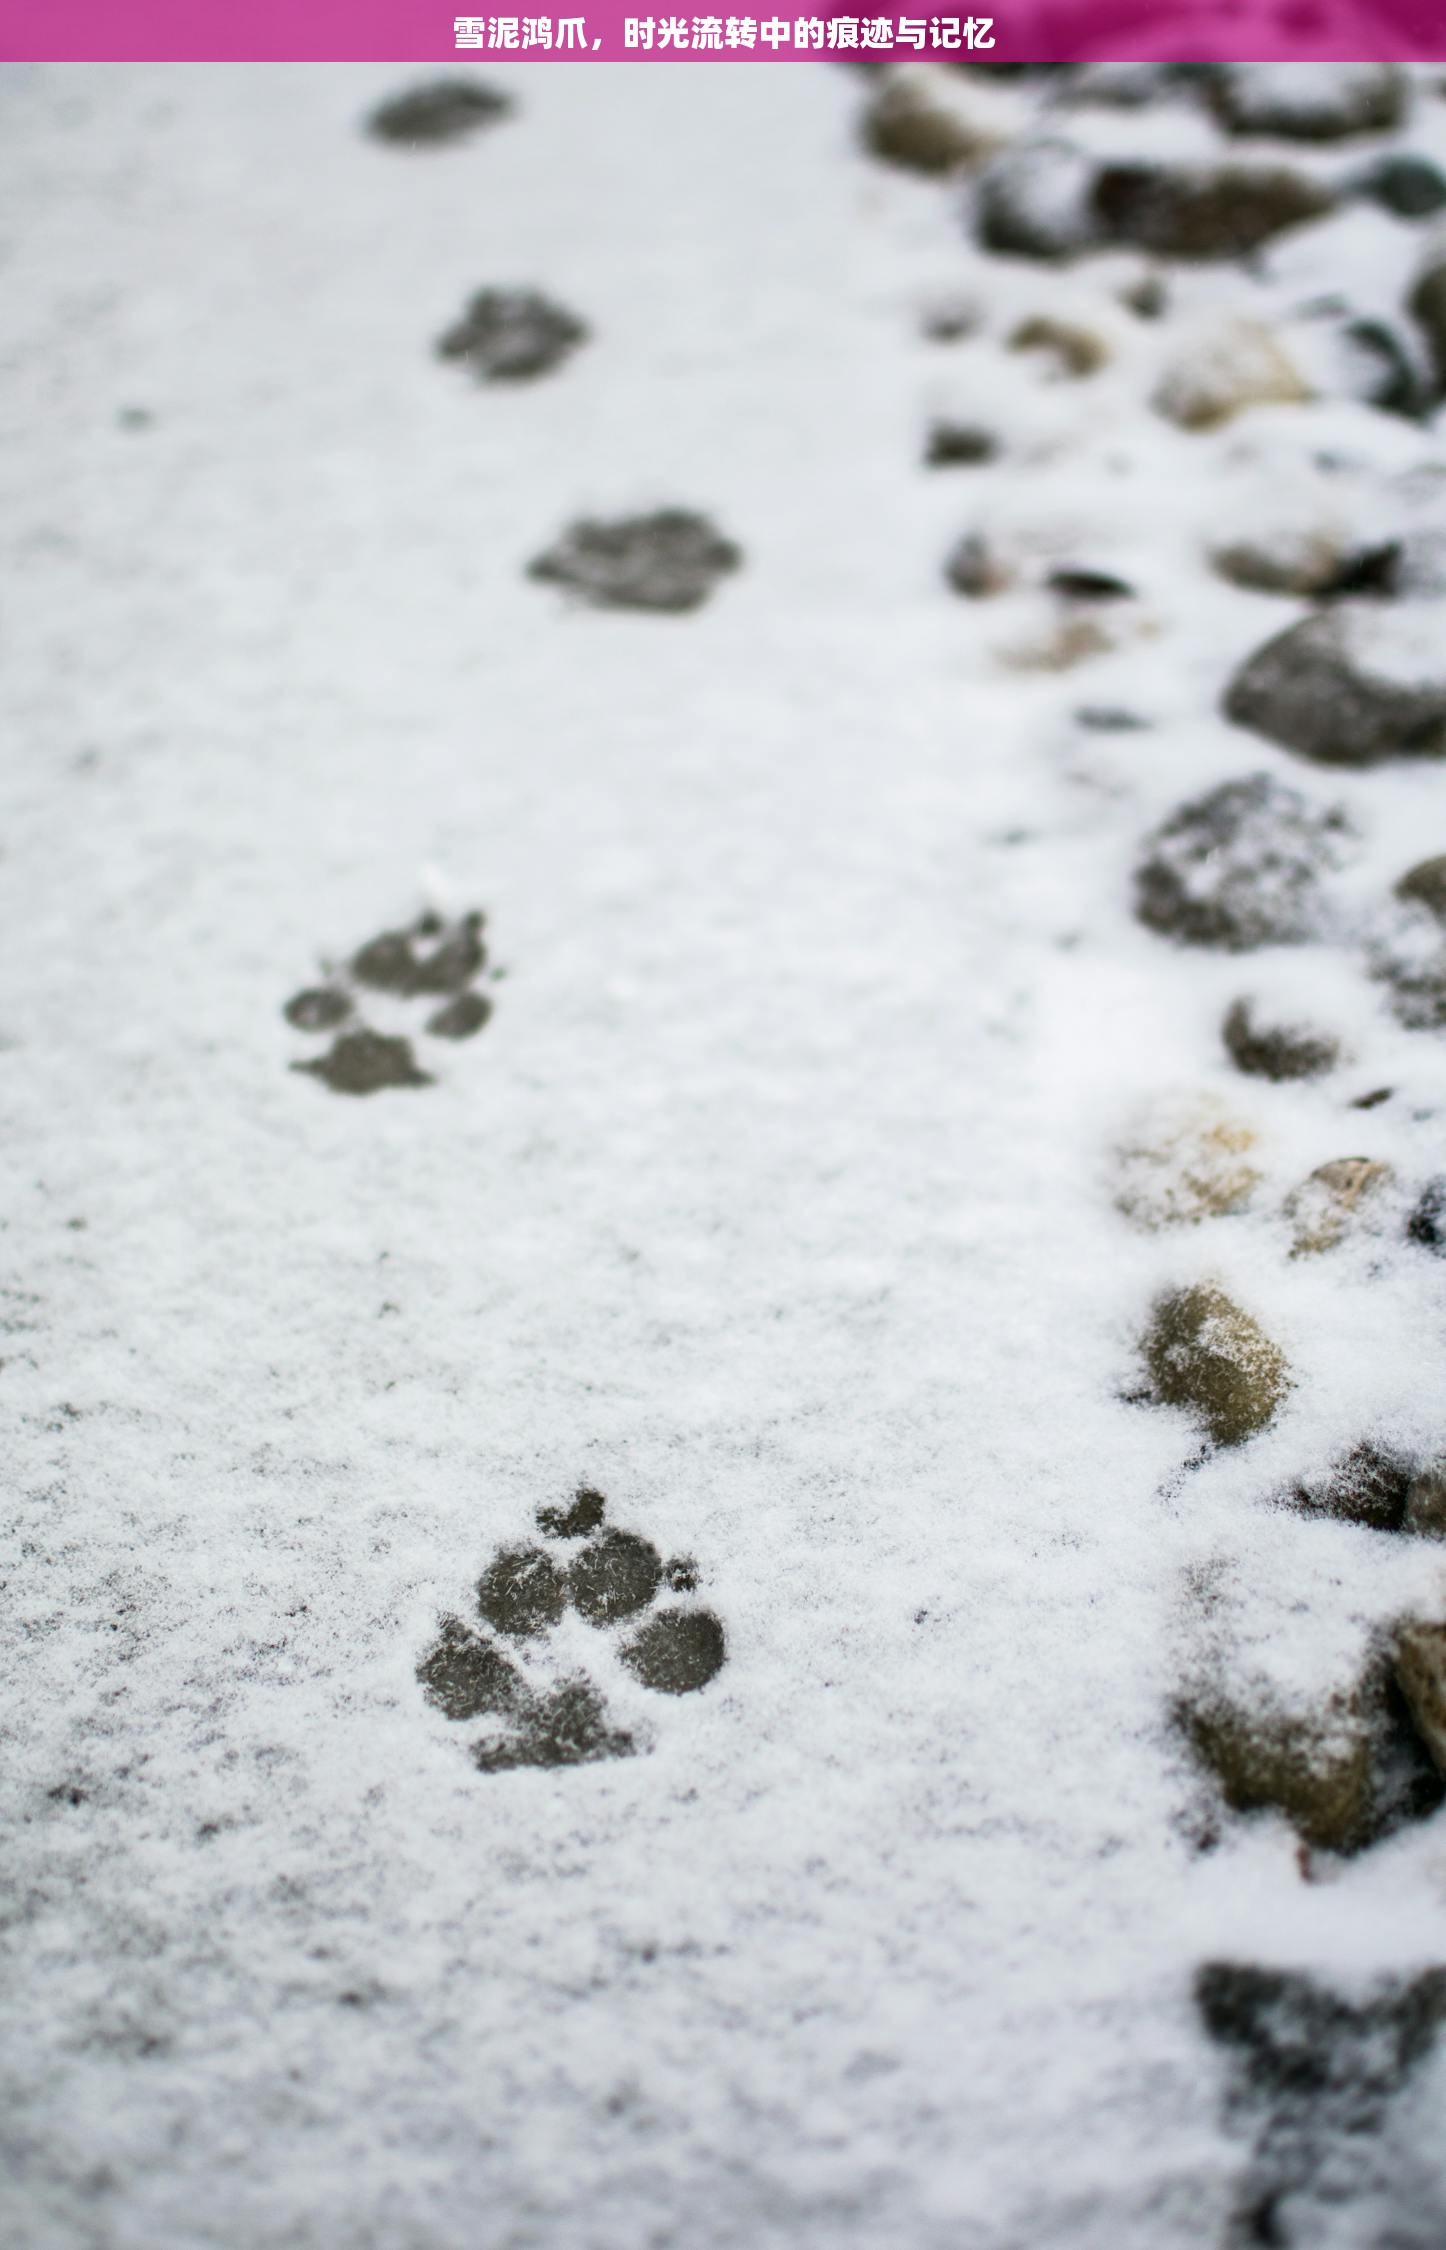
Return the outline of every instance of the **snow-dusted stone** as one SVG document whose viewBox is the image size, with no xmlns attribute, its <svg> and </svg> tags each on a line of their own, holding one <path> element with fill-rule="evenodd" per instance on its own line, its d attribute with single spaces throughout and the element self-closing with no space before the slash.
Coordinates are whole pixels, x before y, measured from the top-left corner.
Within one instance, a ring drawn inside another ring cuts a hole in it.
<svg viewBox="0 0 1446 2250">
<path fill-rule="evenodd" d="M 986 466 L 998 456 L 998 441 L 990 432 L 973 423 L 938 420 L 930 426 L 924 453 L 925 466 L 936 468 Z"/>
<path fill-rule="evenodd" d="M 511 115 L 516 105 L 510 95 L 470 77 L 435 81 L 389 99 L 373 111 L 366 124 L 371 136 L 392 144 L 413 147 L 435 147 L 451 144 Z"/>
<path fill-rule="evenodd" d="M 1423 906 L 1439 921 L 1446 925 L 1446 855 L 1436 855 L 1416 864 L 1401 877 L 1395 886 L 1395 895 L 1401 900 Z"/>
<path fill-rule="evenodd" d="M 1212 1097 L 1188 1097 L 1159 1104 L 1119 1149 L 1116 1206 L 1140 1228 L 1150 1231 L 1196 1223 L 1246 1209 L 1263 1175 L 1247 1158 L 1259 1141 L 1256 1132 Z"/>
<path fill-rule="evenodd" d="M 993 252 L 1044 260 L 1072 258 L 1096 239 L 1099 232 L 1091 201 L 1094 178 L 1094 161 L 1068 140 L 1048 138 L 1019 141 L 1002 151 L 980 172 L 973 201 L 974 225 L 981 244 Z"/>
<path fill-rule="evenodd" d="M 1304 942 L 1327 931 L 1331 917 L 1320 879 L 1341 864 L 1353 832 L 1341 807 L 1317 808 L 1295 790 L 1263 773 L 1227 783 L 1179 807 L 1147 841 L 1136 875 L 1136 914 L 1148 927 L 1184 943 L 1233 951 Z"/>
<path fill-rule="evenodd" d="M 979 161 L 997 147 L 997 136 L 988 132 L 969 113 L 943 74 L 935 71 L 902 71 L 886 80 L 866 106 L 859 126 L 864 145 L 873 155 L 904 169 L 931 176 L 947 175 Z"/>
<path fill-rule="evenodd" d="M 487 288 L 474 295 L 460 320 L 442 336 L 436 347 L 438 357 L 463 363 L 480 383 L 531 381 L 560 365 L 589 335 L 583 320 L 533 289 Z"/>
<path fill-rule="evenodd" d="M 1155 1304 L 1145 1338 L 1145 1358 L 1155 1393 L 1162 1404 L 1181 1406 L 1198 1418 L 1218 1445 L 1242 1443 L 1270 1423 L 1290 1385 L 1285 1357 L 1251 1315 L 1214 1284 L 1196 1284 L 1166 1295 Z"/>
<path fill-rule="evenodd" d="M 1243 258 L 1280 233 L 1322 217 L 1334 207 L 1335 195 L 1324 183 L 1284 166 L 1244 165 L 1172 165 L 1122 160 L 1102 167 L 1094 181 L 1089 204 L 1099 238 L 1140 248 L 1155 255 L 1191 261 Z"/>
<path fill-rule="evenodd" d="M 1077 323 L 1065 322 L 1048 315 L 1038 315 L 1025 319 L 1011 333 L 1007 341 L 1009 350 L 1019 352 L 1043 352 L 1049 354 L 1062 374 L 1074 378 L 1084 378 L 1097 372 L 1111 357 L 1110 346 L 1096 332 Z"/>
<path fill-rule="evenodd" d="M 1226 64 L 1210 79 L 1210 102 L 1223 129 L 1235 135 L 1259 135 L 1317 142 L 1331 142 L 1360 133 L 1390 130 L 1402 121 L 1408 92 L 1403 73 L 1392 63 L 1363 61 L 1243 62 Z"/>
<path fill-rule="evenodd" d="M 1411 1462 L 1386 1446 L 1365 1441 L 1319 1476 L 1300 1483 L 1292 1492 L 1290 1504 L 1303 1513 L 1328 1516 L 1381 1531 L 1398 1531 L 1403 1527 L 1413 1472 Z"/>
<path fill-rule="evenodd" d="M 1370 1213 L 1370 1209 L 1395 1179 L 1391 1166 L 1379 1160 L 1363 1157 L 1349 1157 L 1330 1161 L 1317 1168 L 1287 1199 L 1284 1209 L 1293 1226 L 1292 1257 L 1319 1255 L 1339 1245 Z"/>
<path fill-rule="evenodd" d="M 1406 1231 L 1409 1239 L 1438 1255 L 1446 1255 L 1446 1175 L 1438 1175 L 1427 1182 L 1409 1218 Z"/>
<path fill-rule="evenodd" d="M 1165 363 L 1151 401 L 1156 411 L 1182 428 L 1196 430 L 1216 428 L 1251 406 L 1301 404 L 1313 397 L 1311 386 L 1275 334 L 1263 324 L 1246 318 L 1231 318 L 1196 333 Z"/>
<path fill-rule="evenodd" d="M 1337 1039 L 1297 1024 L 1263 1021 L 1253 1000 L 1243 996 L 1233 1002 L 1224 1019 L 1221 1035 L 1230 1057 L 1244 1074 L 1277 1082 L 1315 1078 L 1329 1072 L 1339 1060 L 1340 1048 Z"/>
<path fill-rule="evenodd" d="M 1421 1536 L 1446 1539 L 1446 1457 L 1430 1463 L 1413 1478 L 1406 1495 L 1402 1528 L 1409 1533 Z"/>
<path fill-rule="evenodd" d="M 1442 1773 L 1446 1775 L 1446 1622 L 1413 1620 L 1398 1628 L 1395 1647 L 1395 1677 L 1409 1705 L 1418 1733 Z"/>
<path fill-rule="evenodd" d="M 1243 664 L 1226 690 L 1225 716 L 1318 763 L 1366 767 L 1394 756 L 1439 756 L 1446 752 L 1446 639 L 1440 605 L 1416 604 L 1394 610 L 1368 603 L 1346 603 L 1329 613 L 1309 617 L 1272 638 Z"/>
<path fill-rule="evenodd" d="M 1422 331 L 1429 347 L 1438 386 L 1446 390 L 1446 245 L 1438 244 L 1435 252 L 1414 284 L 1408 302 L 1409 311 Z"/>
<path fill-rule="evenodd" d="M 609 521 L 586 519 L 573 524 L 551 547 L 527 566 L 530 577 L 564 586 L 594 606 L 677 614 L 695 610 L 707 599 L 720 577 L 742 565 L 742 551 L 699 514 L 679 509 L 664 509 L 649 515 Z"/>
<path fill-rule="evenodd" d="M 1245 590 L 1315 599 L 1331 591 L 1345 561 L 1342 545 L 1329 531 L 1285 526 L 1233 540 L 1212 550 L 1210 560 L 1219 577 Z"/>
<path fill-rule="evenodd" d="M 1003 591 L 1010 584 L 1011 572 L 991 551 L 980 535 L 972 533 L 963 535 L 951 550 L 944 564 L 944 578 L 954 592 L 969 599 L 985 599 Z"/>
<path fill-rule="evenodd" d="M 1219 1691 L 1201 1690 L 1183 1699 L 1178 1713 L 1194 1752 L 1213 1776 L 1228 1807 L 1242 1814 L 1271 1810 L 1287 1818 L 1307 1845 L 1341 1853 L 1358 1849 L 1371 1837 L 1374 1790 L 1371 1730 L 1359 1692 L 1341 1693 L 1319 1706 L 1301 1711 L 1260 1698 L 1240 1701 Z"/>
<path fill-rule="evenodd" d="M 1397 217 L 1412 221 L 1432 217 L 1446 205 L 1446 177 L 1432 161 L 1413 152 L 1394 152 L 1383 156 L 1352 182 L 1353 193 L 1365 200 L 1374 202 Z"/>
<path fill-rule="evenodd" d="M 646 1688 L 677 1695 L 695 1691 L 708 1684 L 726 1660 L 726 1637 L 721 1622 L 711 1611 L 679 1608 L 660 1611 L 622 1651 L 622 1660 Z"/>
</svg>

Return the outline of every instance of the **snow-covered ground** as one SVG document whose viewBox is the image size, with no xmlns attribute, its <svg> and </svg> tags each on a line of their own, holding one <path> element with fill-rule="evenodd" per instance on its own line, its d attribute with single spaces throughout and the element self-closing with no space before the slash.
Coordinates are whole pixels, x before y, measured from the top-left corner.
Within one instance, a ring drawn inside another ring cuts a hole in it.
<svg viewBox="0 0 1446 2250">
<path fill-rule="evenodd" d="M 1210 548 L 1329 514 L 1345 542 L 1431 528 L 1441 436 L 1332 391 L 1320 296 L 1395 311 L 1424 228 L 1356 202 L 1237 266 L 1171 269 L 1163 319 L 1124 305 L 1152 262 L 1124 247 L 1064 267 L 988 257 L 967 242 L 960 190 L 884 168 L 858 144 L 865 80 L 824 66 L 508 67 L 516 114 L 448 148 L 395 148 L 361 128 L 408 74 L 385 68 L 45 68 L 0 76 L 0 542 L 4 1527 L 6 2240 L 23 2250 L 1174 2250 L 1220 2239 L 1251 2152 L 1193 1984 L 1212 1960 L 1293 1970 L 1355 1999 L 1446 1957 L 1446 1815 L 1313 1861 L 1281 1815 L 1215 1819 L 1176 1702 L 1224 1628 L 1295 1697 L 1326 1697 L 1391 1618 L 1446 1604 L 1442 1547 L 1269 1505 L 1368 1436 L 1427 1460 L 1445 1446 L 1443 1265 L 1403 1231 L 1413 1197 L 1446 1162 L 1441 1035 L 1402 1027 L 1364 964 L 1397 876 L 1446 844 L 1446 785 L 1428 760 L 1324 772 L 1219 715 L 1232 670 L 1306 605 L 1213 574 Z M 517 1657 L 536 1689 L 582 1673 L 638 1754 L 480 1773 L 415 1676 L 445 1614 L 474 1617 L 478 1577 L 580 1486 L 697 1575 L 728 1660 L 699 1693 L 652 1693 L 578 1614 Z M 1356 835 L 1321 942 L 1247 957 L 1172 945 L 1133 916 L 1141 840 L 1185 800 L 1260 771 L 1345 814 Z M 292 1067 L 326 1045 L 282 1017 L 295 991 L 426 906 L 488 914 L 490 1023 L 448 1045 L 395 998 L 377 1016 L 435 1082 L 353 1100 Z M 1208 1457 L 1179 1409 L 1140 1402 L 1140 1335 L 1159 1289 L 1203 1278 L 1237 1294 L 1284 1351 L 1294 1388 L 1261 1435 Z M 691 615 L 593 610 L 526 572 L 573 520 L 676 506 L 703 513 L 744 557 Z M 1247 1209 L 1149 1232 L 1117 1208 L 1116 1158 L 1152 1107 L 1203 1099 L 1257 1135 Z M 1435 2051 L 1393 2105 L 1395 2170 L 1291 2240 L 1428 2249 L 1446 2230 L 1446 2057 Z M 1188 431 L 1151 408 L 1170 359 L 1240 309 L 1273 323 L 1317 396 Z M 588 324 L 587 343 L 535 384 L 479 385 L 432 347 L 483 286 L 536 286 Z M 1276 1085 L 1233 1068 L 1219 1020 L 1244 991 L 1326 1023 L 1345 1058 L 1321 1080 Z M 1323 1257 L 1292 1257 L 1286 1195 L 1324 1161 L 1364 1154 L 1394 1167 L 1380 1219 Z M 1136 590 L 1062 650 L 1045 572 L 1115 571 Z M 1169 107 L 1077 123 L 1184 154 L 1215 130 Z M 1035 317 L 1081 326 L 1106 352 L 1085 378 L 1008 339 Z M 1015 577 L 993 601 L 960 599 L 942 564 L 969 533 Z M 937 418 L 985 425 L 997 463 L 924 467 Z M 970 89 L 995 131 L 1019 131 L 1036 93 Z M 1423 80 L 1410 146 L 1446 154 L 1446 108 Z M 926 319 L 961 298 L 959 341 L 930 340 Z"/>
</svg>

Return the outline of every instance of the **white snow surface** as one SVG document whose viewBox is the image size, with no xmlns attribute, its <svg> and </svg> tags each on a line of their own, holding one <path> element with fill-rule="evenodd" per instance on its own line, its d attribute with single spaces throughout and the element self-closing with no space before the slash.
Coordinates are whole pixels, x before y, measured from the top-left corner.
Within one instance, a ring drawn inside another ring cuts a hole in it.
<svg viewBox="0 0 1446 2250">
<path fill-rule="evenodd" d="M 1307 245 L 1357 239 L 1361 290 L 1417 235 L 1382 214 L 1313 232 L 1257 270 L 1171 276 L 1172 314 L 1158 323 L 1120 308 L 1146 264 L 1115 253 L 1064 271 L 989 260 L 967 247 L 955 192 L 871 164 L 855 137 L 864 82 L 840 70 L 508 67 L 518 113 L 464 145 L 390 150 L 359 130 L 407 74 L 389 67 L 43 68 L 0 77 L 4 1632 L 10 1648 L 3 2045 L 6 2239 L 16 2250 L 1182 2250 L 1215 2238 L 1244 2145 L 1229 2132 L 1190 1980 L 1202 1960 L 1304 1968 L 1348 1993 L 1446 1958 L 1446 1826 L 1439 1816 L 1305 1882 L 1293 1832 L 1262 1816 L 1202 1857 L 1192 1818 L 1203 1790 L 1169 1722 L 1204 1629 L 1189 1604 L 1202 1572 L 1228 1581 L 1242 1661 L 1308 1698 L 1405 1607 L 1446 1603 L 1446 1560 L 1430 1545 L 1308 1519 L 1268 1503 L 1366 1434 L 1446 1449 L 1440 1262 L 1406 1244 L 1401 1216 L 1443 1164 L 1440 1043 L 1397 1027 L 1347 941 L 1250 958 L 1183 952 L 1130 912 L 1139 839 L 1184 798 L 1260 770 L 1345 807 L 1361 833 L 1340 883 L 1364 930 L 1403 867 L 1446 846 L 1446 781 L 1419 760 L 1366 773 L 1315 771 L 1219 717 L 1226 679 L 1248 651 L 1306 611 L 1211 574 L 1208 551 L 1226 535 L 1295 528 L 1320 481 L 1332 521 L 1415 525 L 1442 434 L 1333 399 L 1185 434 L 1145 403 L 1178 332 L 1201 318 L 1266 317 L 1283 332 L 1318 286 Z M 498 1547 L 583 1482 L 620 1524 L 697 1558 L 729 1660 L 715 1683 L 664 1699 L 631 1682 L 606 1637 L 573 1620 L 561 1657 L 587 1669 L 644 1753 L 585 1766 L 479 1775 L 468 1736 L 423 1702 L 414 1667 Z M 337 1100 L 287 1065 L 309 1051 L 280 1006 L 319 969 L 440 893 L 482 908 L 505 971 L 478 1040 L 428 1054 L 437 1084 Z M 1126 1402 L 1150 1300 L 1164 1285 L 1220 1278 L 1282 1344 L 1296 1387 L 1269 1431 L 1183 1475 L 1198 1433 L 1180 1413 Z M 525 564 L 577 516 L 673 504 L 704 510 L 744 551 L 744 567 L 688 618 L 598 613 L 528 579 Z M 1266 1187 L 1241 1215 L 1173 1234 L 1133 1232 L 1114 1204 L 1110 1154 L 1144 1103 L 1218 1096 L 1259 1131 Z M 554 376 L 516 390 L 476 385 L 431 353 L 485 283 L 540 285 L 589 323 L 593 338 Z M 1313 1166 L 1346 1154 L 1396 1168 L 1392 1218 L 1325 1257 L 1292 1261 L 1282 1203 Z M 1243 990 L 1339 1034 L 1340 1070 L 1313 1085 L 1263 1085 L 1234 1071 L 1218 1038 Z M 1060 562 L 1123 571 L 1117 647 L 1063 672 L 1020 670 Z M 1007 337 L 1024 317 L 1076 319 L 1109 339 L 1112 357 L 1083 382 Z M 980 529 L 1018 565 L 996 602 L 960 601 L 940 563 L 963 532 Z M 928 419 L 966 413 L 1000 435 L 996 468 L 927 472 Z M 1421 2163 L 1446 2168 L 1446 2063 L 1420 2080 Z M 962 293 L 981 309 L 968 341 L 927 342 L 921 314 Z M 1084 732 L 1078 706 L 1124 704 L 1153 723 Z M 1412 145 L 1446 154 L 1446 105 Z"/>
</svg>

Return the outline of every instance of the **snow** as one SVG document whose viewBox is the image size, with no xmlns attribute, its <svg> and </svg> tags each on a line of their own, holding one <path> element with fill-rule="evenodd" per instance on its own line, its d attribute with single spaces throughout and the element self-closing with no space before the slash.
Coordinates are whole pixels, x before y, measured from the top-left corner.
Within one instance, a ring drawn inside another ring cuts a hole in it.
<svg viewBox="0 0 1446 2250">
<path fill-rule="evenodd" d="M 1439 1549 L 1281 1512 L 1269 1497 L 1372 1431 L 1441 1449 L 1442 1268 L 1390 1230 L 1293 1263 L 1283 1199 L 1321 1161 L 1380 1155 L 1408 1190 L 1440 1167 L 1440 1044 L 1395 1025 L 1356 940 L 1404 867 L 1445 843 L 1429 764 L 1318 774 L 1217 715 L 1231 669 L 1304 605 L 1224 584 L 1206 556 L 1330 485 L 1332 522 L 1410 515 L 1440 435 L 1331 397 L 1184 434 L 1147 410 L 1161 363 L 1197 317 L 1289 319 L 1313 284 L 1301 267 L 1171 273 L 1165 321 L 1120 313 L 1147 261 L 1113 253 L 1061 273 L 977 256 L 952 191 L 872 166 L 854 143 L 861 81 L 820 67 L 666 68 L 508 67 L 519 115 L 452 150 L 388 150 L 358 128 L 400 75 L 383 67 L 33 69 L 0 77 L 7 389 L 0 410 L 4 1125 L 8 1599 L 6 2230 L 18 2250 L 773 2250 L 1184 2250 L 1219 2233 L 1242 2159 L 1189 1987 L 1203 1959 L 1291 1964 L 1348 1988 L 1440 1957 L 1446 1830 L 1429 1820 L 1305 1883 L 1284 1821 L 1236 1822 L 1203 1858 L 1189 1833 L 1202 1788 L 1168 1717 L 1198 1647 L 1197 1573 L 1227 1574 L 1241 1641 L 1313 1688 L 1405 1607 L 1446 1597 Z M 467 1610 L 486 1561 L 583 1482 L 606 1492 L 613 1521 L 696 1558 L 730 1656 L 701 1695 L 653 1697 L 576 1617 L 561 1639 L 645 1754 L 570 1770 L 479 1774 L 413 1677 L 442 1613 Z M 1185 798 L 1258 770 L 1346 808 L 1361 835 L 1339 943 L 1243 958 L 1175 949 L 1131 919 L 1139 840 Z M 347 1102 L 287 1066 L 310 1051 L 279 1010 L 321 967 L 433 902 L 488 911 L 496 1014 L 476 1042 L 427 1055 L 435 1086 Z M 1185 1475 L 1197 1434 L 1179 1413 L 1126 1402 L 1153 1297 L 1216 1277 L 1287 1352 L 1296 1388 L 1268 1432 Z M 746 559 L 693 617 L 600 614 L 527 580 L 524 567 L 574 518 L 675 505 L 706 511 Z M 1265 1186 L 1239 1215 L 1150 1235 L 1116 1209 L 1110 1159 L 1148 1102 L 1211 1095 L 1257 1126 Z M 431 354 L 473 291 L 535 285 L 588 321 L 593 340 L 536 388 L 479 390 Z M 1118 649 L 1059 673 L 1016 669 L 1060 560 L 1130 577 Z M 1233 1072 L 1217 1027 L 1242 990 L 1340 1034 L 1350 1059 L 1318 1085 L 1260 1085 Z M 1113 356 L 1078 383 L 1006 340 L 1034 312 L 1097 327 Z M 1014 590 L 971 605 L 941 582 L 951 540 L 978 528 L 1016 563 Z M 924 427 L 946 405 L 1001 434 L 997 468 L 926 472 Z M 985 323 L 955 347 L 923 340 L 924 309 L 963 293 Z M 1078 706 L 1127 705 L 1148 727 L 1082 732 Z"/>
</svg>

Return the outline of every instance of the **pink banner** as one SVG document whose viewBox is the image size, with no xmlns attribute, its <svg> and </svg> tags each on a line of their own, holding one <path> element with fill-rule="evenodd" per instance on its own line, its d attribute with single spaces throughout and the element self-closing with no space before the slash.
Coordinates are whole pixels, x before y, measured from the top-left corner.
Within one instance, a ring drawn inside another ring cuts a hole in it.
<svg viewBox="0 0 1446 2250">
<path fill-rule="evenodd" d="M 506 61 L 689 61 L 968 59 L 986 62 L 1446 59 L 1446 7 L 1441 0 L 1393 0 L 1366 8 L 1337 0 L 1221 0 L 1214 8 L 1150 6 L 1146 0 L 1053 0 L 1053 4 L 1005 0 L 999 17 L 954 13 L 849 15 L 832 7 L 818 14 L 682 15 L 615 3 L 539 15 L 463 14 L 428 0 L 241 0 L 224 7 L 211 0 L 0 0 L 0 59 L 45 61 L 274 60 Z"/>
</svg>

